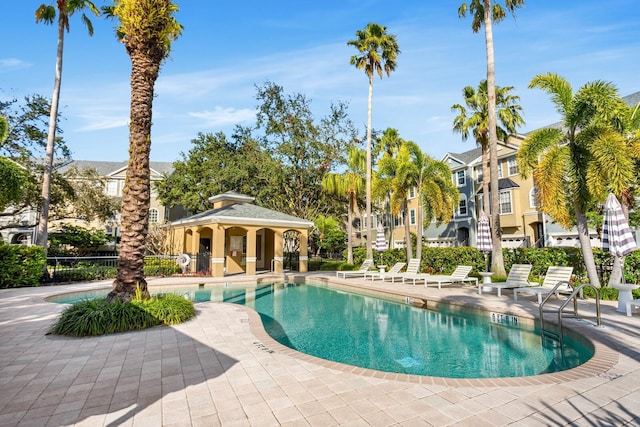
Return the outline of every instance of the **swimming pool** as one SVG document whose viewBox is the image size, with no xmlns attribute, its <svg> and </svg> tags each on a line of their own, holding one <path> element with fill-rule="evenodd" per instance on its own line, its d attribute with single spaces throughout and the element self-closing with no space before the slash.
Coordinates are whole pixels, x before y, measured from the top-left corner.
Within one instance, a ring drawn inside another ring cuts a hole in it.
<svg viewBox="0 0 640 427">
<path fill-rule="evenodd" d="M 515 322 L 513 318 L 458 312 L 434 311 L 363 295 L 334 290 L 323 285 L 300 284 L 286 285 L 281 283 L 261 286 L 221 285 L 152 289 L 152 293 L 177 292 L 197 302 L 220 301 L 245 305 L 259 313 L 266 331 L 273 339 L 295 350 L 321 358 L 359 367 L 388 372 L 456 378 L 487 378 L 525 376 L 562 371 L 580 365 L 592 357 L 594 350 L 588 341 L 568 336 L 563 349 L 550 345 L 544 345 L 538 332 L 532 327 Z M 59 298 L 49 299 L 56 302 L 73 302 L 84 297 L 77 294 L 65 299 Z M 93 293 L 92 297 L 105 295 L 108 291 Z"/>
</svg>

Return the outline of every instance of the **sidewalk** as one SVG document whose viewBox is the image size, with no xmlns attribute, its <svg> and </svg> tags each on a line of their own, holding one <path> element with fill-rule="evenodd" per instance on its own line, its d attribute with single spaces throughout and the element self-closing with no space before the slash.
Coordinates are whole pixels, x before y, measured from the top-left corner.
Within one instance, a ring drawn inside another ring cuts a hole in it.
<svg viewBox="0 0 640 427">
<path fill-rule="evenodd" d="M 567 321 L 597 344 L 595 361 L 575 370 L 535 377 L 466 381 L 427 377 L 419 378 L 374 372 L 323 361 L 292 351 L 271 340 L 262 328 L 257 314 L 243 307 L 224 303 L 196 303 L 197 318 L 180 325 L 102 337 L 81 339 L 44 335 L 65 306 L 44 301 L 47 295 L 107 286 L 108 282 L 92 284 L 0 290 L 0 426 L 263 426 L 280 425 L 303 426 L 383 426 L 394 425 L 457 426 L 640 425 L 640 314 L 629 317 L 615 311 L 616 303 L 602 302 L 603 329 L 584 321 Z M 500 299 L 494 294 L 478 295 L 475 288 L 458 286 L 428 287 L 353 280 L 336 280 L 333 273 L 302 275 L 311 280 L 333 281 L 435 301 L 446 300 L 502 312 L 508 310 L 522 316 L 533 316 L 538 310 L 533 298 L 524 297 L 515 304 L 509 292 Z M 222 279 L 182 278 L 170 282 L 203 283 Z M 580 313 L 593 314 L 593 301 L 580 302 Z M 150 286 L 167 283 L 168 279 L 151 279 Z M 225 281 L 247 281 L 255 278 L 236 276 Z"/>
</svg>

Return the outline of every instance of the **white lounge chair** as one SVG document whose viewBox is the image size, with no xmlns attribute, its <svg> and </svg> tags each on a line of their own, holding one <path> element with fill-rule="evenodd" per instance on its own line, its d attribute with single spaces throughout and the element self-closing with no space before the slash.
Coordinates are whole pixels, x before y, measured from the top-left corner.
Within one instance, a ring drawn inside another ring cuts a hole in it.
<svg viewBox="0 0 640 427">
<path fill-rule="evenodd" d="M 369 278 L 373 281 L 376 279 L 380 279 L 384 280 L 388 274 L 389 275 L 392 276 L 398 273 L 405 267 L 406 263 L 404 262 L 398 262 L 393 265 L 388 272 L 370 271 L 365 272 L 364 277 L 365 279 Z"/>
<path fill-rule="evenodd" d="M 514 300 L 517 301 L 518 295 L 520 293 L 536 294 L 539 305 L 542 301 L 543 297 L 547 296 L 553 289 L 558 282 L 567 282 L 556 289 L 555 295 L 559 297 L 559 293 L 567 291 L 571 289 L 568 283 L 572 275 L 573 267 L 549 266 L 543 282 L 541 286 L 537 286 L 523 287 L 514 289 Z"/>
<path fill-rule="evenodd" d="M 373 265 L 373 259 L 368 259 L 363 262 L 361 266 L 358 270 L 350 271 L 336 271 L 336 277 L 342 276 L 342 278 L 346 278 L 347 276 L 352 277 L 356 277 L 363 276 Z"/>
<path fill-rule="evenodd" d="M 488 284 L 478 284 L 478 293 L 481 294 L 483 290 L 488 290 L 497 289 L 497 293 L 500 298 L 502 290 L 503 289 L 522 288 L 534 285 L 528 281 L 529 275 L 532 268 L 532 264 L 513 264 L 505 282 L 499 282 Z"/>
<path fill-rule="evenodd" d="M 385 273 L 383 280 L 388 280 L 390 279 L 392 283 L 395 283 L 395 280 L 401 280 L 404 284 L 404 278 L 413 275 L 418 274 L 420 266 L 420 260 L 416 258 L 411 258 L 407 264 L 405 272 L 399 272 L 391 274 L 389 272 Z"/>
<path fill-rule="evenodd" d="M 473 282 L 475 286 L 478 286 L 478 279 L 474 277 L 468 277 L 468 274 L 472 271 L 473 267 L 471 266 L 459 265 L 454 271 L 451 275 L 426 275 L 425 286 L 426 287 L 428 283 L 437 283 L 439 289 L 441 289 L 441 285 L 444 283 L 456 283 Z"/>
</svg>

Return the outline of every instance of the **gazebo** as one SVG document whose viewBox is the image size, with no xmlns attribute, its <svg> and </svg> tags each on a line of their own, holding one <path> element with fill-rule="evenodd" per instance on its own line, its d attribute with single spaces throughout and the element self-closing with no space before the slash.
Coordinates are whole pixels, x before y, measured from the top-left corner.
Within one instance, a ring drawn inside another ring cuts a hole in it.
<svg viewBox="0 0 640 427">
<path fill-rule="evenodd" d="M 308 267 L 308 230 L 314 223 L 293 216 L 255 205 L 253 197 L 231 191 L 209 198 L 213 205 L 213 209 L 175 221 L 170 224 L 170 231 L 171 246 L 175 251 L 189 254 L 196 259 L 195 264 L 193 260 L 187 268 L 191 272 L 209 271 L 213 277 L 222 277 L 226 274 L 245 273 L 253 276 L 258 271 L 272 271 L 276 273 L 283 273 L 284 249 L 284 233 L 291 230 L 299 235 L 299 272 L 306 272 Z"/>
</svg>

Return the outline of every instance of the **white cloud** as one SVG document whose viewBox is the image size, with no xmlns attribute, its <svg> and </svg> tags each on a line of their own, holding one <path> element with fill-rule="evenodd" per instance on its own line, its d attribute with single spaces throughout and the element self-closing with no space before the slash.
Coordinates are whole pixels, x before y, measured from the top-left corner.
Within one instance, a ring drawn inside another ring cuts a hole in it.
<svg viewBox="0 0 640 427">
<path fill-rule="evenodd" d="M 221 126 L 244 123 L 255 120 L 256 114 L 256 110 L 246 109 L 241 109 L 225 108 L 216 106 L 213 111 L 206 110 L 199 112 L 192 112 L 188 113 L 189 116 L 203 120 L 204 124 L 208 126 Z"/>
<path fill-rule="evenodd" d="M 16 58 L 7 58 L 3 59 L 0 59 L 0 72 L 17 70 L 31 67 L 31 64 L 28 63 Z"/>
</svg>

